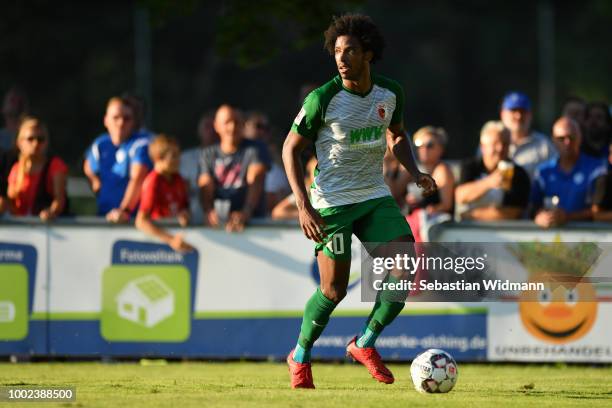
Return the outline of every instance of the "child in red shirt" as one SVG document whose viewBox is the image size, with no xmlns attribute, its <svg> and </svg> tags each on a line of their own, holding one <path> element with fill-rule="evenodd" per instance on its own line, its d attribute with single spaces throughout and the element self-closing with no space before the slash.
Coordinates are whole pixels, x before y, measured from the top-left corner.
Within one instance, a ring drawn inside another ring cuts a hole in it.
<svg viewBox="0 0 612 408">
<path fill-rule="evenodd" d="M 149 144 L 149 154 L 154 164 L 153 170 L 148 174 L 143 183 L 140 205 L 136 220 L 136 227 L 144 232 L 157 237 L 178 252 L 188 252 L 195 249 L 183 240 L 183 234 L 179 233 L 172 235 L 151 221 L 163 218 L 177 218 L 180 225 L 184 228 L 189 222 L 189 206 L 186 185 L 179 173 L 180 150 L 176 139 L 163 135 L 159 135 Z"/>
<path fill-rule="evenodd" d="M 66 176 L 68 170 L 66 164 L 58 157 L 47 158 L 47 150 L 49 137 L 47 128 L 40 120 L 34 117 L 27 117 L 22 120 L 17 136 L 16 143 L 19 153 L 18 161 L 12 166 L 8 179 L 7 195 L 10 201 L 11 213 L 17 216 L 37 215 L 44 221 L 50 220 L 63 213 L 66 203 Z M 45 173 L 45 179 L 41 181 L 42 173 Z M 41 187 L 40 183 L 44 183 Z"/>
</svg>

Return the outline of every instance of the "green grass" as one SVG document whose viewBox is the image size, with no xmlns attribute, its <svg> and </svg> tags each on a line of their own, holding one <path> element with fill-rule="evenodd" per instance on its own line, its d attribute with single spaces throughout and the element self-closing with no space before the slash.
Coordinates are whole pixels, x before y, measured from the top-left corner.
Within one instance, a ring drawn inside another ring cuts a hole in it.
<svg viewBox="0 0 612 408">
<path fill-rule="evenodd" d="M 77 390 L 77 401 L 73 403 L 4 404 L 5 406 L 50 407 L 56 406 L 95 407 L 179 407 L 249 407 L 253 406 L 300 407 L 413 407 L 426 406 L 477 407 L 482 406 L 511 407 L 612 406 L 612 367 L 531 365 L 459 365 L 459 378 L 456 388 L 448 394 L 423 395 L 414 391 L 410 382 L 408 365 L 390 365 L 396 376 L 396 383 L 392 385 L 380 384 L 371 379 L 363 367 L 350 364 L 315 364 L 313 372 L 317 390 L 292 390 L 288 388 L 288 375 L 286 365 L 277 363 L 201 363 L 193 362 L 162 365 L 144 365 L 132 363 L 105 364 L 101 363 L 38 363 L 0 364 L 0 385 L 34 385 L 41 386 L 74 385 Z"/>
</svg>

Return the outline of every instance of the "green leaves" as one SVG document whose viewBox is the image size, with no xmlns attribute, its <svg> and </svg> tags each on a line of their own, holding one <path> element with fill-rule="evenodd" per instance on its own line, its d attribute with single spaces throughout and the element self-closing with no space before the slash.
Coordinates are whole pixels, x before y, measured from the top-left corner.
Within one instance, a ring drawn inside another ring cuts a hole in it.
<svg viewBox="0 0 612 408">
<path fill-rule="evenodd" d="M 339 13 L 348 6 L 354 6 L 364 2 L 359 0 L 332 2 L 318 0 L 310 1 L 300 0 L 291 2 L 274 0 L 253 2 L 246 0 L 231 0 L 225 2 L 217 19 L 215 46 L 219 55 L 233 60 L 243 68 L 250 68 L 262 65 L 282 52 L 302 49 L 316 41 L 322 39 L 322 34 L 331 21 L 331 16 Z"/>
</svg>

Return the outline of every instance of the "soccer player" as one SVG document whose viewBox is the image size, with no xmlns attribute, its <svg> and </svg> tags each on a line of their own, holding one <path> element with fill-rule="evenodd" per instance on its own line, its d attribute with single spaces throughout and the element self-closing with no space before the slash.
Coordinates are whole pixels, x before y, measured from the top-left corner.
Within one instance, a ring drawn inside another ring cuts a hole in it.
<svg viewBox="0 0 612 408">
<path fill-rule="evenodd" d="M 354 232 L 362 242 L 414 242 L 411 231 L 384 181 L 382 166 L 384 153 L 389 150 L 411 174 L 427 196 L 437 189 L 432 177 L 419 171 L 403 128 L 402 115 L 404 97 L 402 88 L 397 82 L 371 72 L 371 65 L 381 58 L 385 40 L 369 16 L 348 14 L 334 19 L 325 33 L 325 47 L 334 58 L 340 75 L 308 94 L 283 145 L 283 161 L 297 204 L 300 224 L 307 238 L 314 240 L 321 283 L 306 305 L 297 345 L 287 358 L 293 388 L 314 388 L 310 360 L 311 348 L 326 326 L 334 309 L 346 294 L 350 270 L 351 236 Z M 365 366 L 373 377 L 381 382 L 391 384 L 394 380 L 393 374 L 386 368 L 373 345 L 385 326 L 389 325 L 404 307 L 404 303 L 379 297 L 360 336 L 353 338 L 347 346 L 347 354 Z M 309 203 L 299 155 L 310 143 L 314 143 L 318 163 Z"/>
</svg>

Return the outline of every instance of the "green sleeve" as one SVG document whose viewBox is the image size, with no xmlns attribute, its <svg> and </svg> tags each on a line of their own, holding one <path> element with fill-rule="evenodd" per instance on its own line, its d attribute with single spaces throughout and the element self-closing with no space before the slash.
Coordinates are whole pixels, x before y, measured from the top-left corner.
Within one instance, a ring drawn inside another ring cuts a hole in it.
<svg viewBox="0 0 612 408">
<path fill-rule="evenodd" d="M 315 141 L 319 130 L 322 126 L 323 122 L 323 111 L 319 95 L 315 90 L 307 96 L 300 111 L 292 124 L 291 130 L 310 140 Z"/>
</svg>

